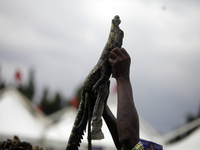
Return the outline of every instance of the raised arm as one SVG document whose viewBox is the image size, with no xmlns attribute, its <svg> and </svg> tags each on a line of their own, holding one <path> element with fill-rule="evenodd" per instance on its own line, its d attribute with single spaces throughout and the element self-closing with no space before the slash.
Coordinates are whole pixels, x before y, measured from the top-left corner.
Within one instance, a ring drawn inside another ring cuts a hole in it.
<svg viewBox="0 0 200 150">
<path fill-rule="evenodd" d="M 109 60 L 112 67 L 113 75 L 117 82 L 118 105 L 117 112 L 117 119 L 116 121 L 119 139 L 120 143 L 123 148 L 123 150 L 131 150 L 139 141 L 139 121 L 137 111 L 134 104 L 133 98 L 132 89 L 129 76 L 130 61 L 130 57 L 126 50 L 122 48 L 116 48 L 111 51 Z"/>
<path fill-rule="evenodd" d="M 117 120 L 107 105 L 107 103 L 104 109 L 103 117 L 111 134 L 112 137 L 115 145 L 117 149 L 117 150 L 121 150 L 121 146 L 122 147 L 119 141 L 119 137 L 117 127 Z"/>
<path fill-rule="evenodd" d="M 139 121 L 137 111 L 134 104 L 133 98 L 132 89 L 129 76 L 130 61 L 130 57 L 126 51 L 125 49 L 117 48 L 116 48 L 111 51 L 109 60 L 112 67 L 113 75 L 117 82 L 118 105 L 117 108 L 117 118 L 113 115 L 106 103 L 103 114 L 104 119 L 112 136 L 114 142 L 117 149 L 120 150 L 123 146 L 123 150 L 131 150 L 139 141 Z M 94 100 L 97 98 L 93 98 Z"/>
</svg>

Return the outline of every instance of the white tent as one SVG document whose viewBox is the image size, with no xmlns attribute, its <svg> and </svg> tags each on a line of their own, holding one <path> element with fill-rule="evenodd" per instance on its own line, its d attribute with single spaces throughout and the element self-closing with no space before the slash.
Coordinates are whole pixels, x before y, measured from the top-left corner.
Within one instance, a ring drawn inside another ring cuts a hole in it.
<svg viewBox="0 0 200 150">
<path fill-rule="evenodd" d="M 38 112 L 35 105 L 34 105 L 26 98 L 19 92 L 15 88 L 10 88 L 1 91 L 0 94 L 0 141 L 5 141 L 7 138 L 12 139 L 13 135 L 18 135 L 22 141 L 26 141 L 34 145 L 43 146 L 48 148 L 52 148 L 57 150 L 61 150 L 65 149 L 68 141 L 77 111 L 74 107 L 69 107 L 58 112 L 52 116 L 59 118 L 57 123 L 52 124 L 50 120 L 43 115 L 39 110 Z M 160 134 L 154 129 L 146 122 L 140 116 L 140 132 L 141 138 L 152 141 L 160 143 Z M 97 147 L 104 148 L 104 150 L 112 150 L 116 149 L 109 131 L 104 121 L 102 129 L 105 139 L 98 141 L 92 141 L 93 147 Z M 108 100 L 108 104 L 113 114 L 116 114 L 117 109 L 116 105 L 116 97 Z M 81 145 L 80 150 L 87 150 L 87 132 L 86 132 L 82 141 Z"/>
<path fill-rule="evenodd" d="M 74 121 L 75 117 L 76 117 L 77 111 L 75 108 L 66 108 L 63 114 L 63 111 L 64 110 L 60 111 L 61 116 L 59 122 L 53 126 L 49 127 L 46 131 L 45 139 L 45 143 L 46 147 L 50 146 L 51 147 L 57 149 L 57 150 L 62 149 L 62 150 L 66 148 L 66 144 L 69 138 Z M 160 134 L 152 127 L 140 117 L 140 132 L 141 138 L 152 141 L 156 142 L 160 142 L 161 141 Z M 116 149 L 113 142 L 112 138 L 108 129 L 105 122 L 103 120 L 103 125 L 102 130 L 104 134 L 105 138 L 105 139 L 98 141 L 92 141 L 93 148 L 94 147 L 102 147 L 106 150 L 112 150 Z M 117 110 L 116 97 L 109 100 L 108 99 L 108 104 L 113 114 L 116 114 Z M 87 132 L 86 132 L 82 141 L 82 143 L 80 149 L 84 150 L 87 149 Z M 58 113 L 53 115 L 54 116 L 58 116 L 59 112 Z"/>
<path fill-rule="evenodd" d="M 53 148 L 58 150 L 62 150 L 65 149 L 73 126 L 74 120 L 76 116 L 77 112 L 77 109 L 70 107 L 72 108 L 66 108 L 65 112 L 58 123 L 54 125 L 49 127 L 47 130 L 45 138 L 45 147 L 48 147 Z M 104 124 L 102 129 L 105 137 L 105 139 L 98 141 L 92 141 L 93 148 L 94 147 L 104 147 L 105 149 L 114 150 L 116 149 L 114 145 L 108 130 L 104 121 L 103 125 Z M 86 131 L 81 144 L 80 150 L 86 150 L 87 148 L 87 131 Z"/>
<path fill-rule="evenodd" d="M 172 144 L 165 146 L 166 150 L 180 150 L 178 149 L 185 150 L 189 150 L 187 149 L 194 150 L 199 150 L 200 148 L 200 141 L 199 143 L 200 137 L 200 128 L 197 129 L 197 130 L 187 137 L 183 139 L 182 140 Z"/>
<path fill-rule="evenodd" d="M 8 88 L 0 91 L 0 141 L 3 141 L 7 139 L 12 139 L 14 135 L 18 135 L 22 141 L 26 141 L 34 145 L 44 146 L 53 148 L 57 150 L 65 150 L 77 112 L 76 108 L 69 107 L 58 112 L 50 116 L 55 118 L 59 122 L 52 124 L 51 120 L 47 118 L 44 114 L 40 112 L 34 104 L 33 104 L 17 90 L 13 88 Z M 200 146 L 199 140 L 200 136 L 200 128 L 187 137 L 180 141 L 172 144 L 167 145 L 163 145 L 164 141 L 167 141 L 172 138 L 193 128 L 200 124 L 200 119 L 196 120 L 189 124 L 183 126 L 164 137 L 162 136 L 150 125 L 140 116 L 140 137 L 147 140 L 162 144 L 166 150 L 170 150 L 185 149 L 198 150 Z M 98 141 L 92 141 L 93 147 L 102 147 L 106 150 L 114 150 L 115 148 L 112 138 L 104 121 L 102 130 L 104 133 L 105 139 Z M 117 109 L 116 102 L 116 97 L 115 97 L 108 100 L 108 104 L 113 114 L 116 114 Z M 81 145 L 80 150 L 87 150 L 87 133 L 85 133 L 84 138 Z"/>
<path fill-rule="evenodd" d="M 177 142 L 171 144 L 167 144 L 165 147 L 166 150 L 174 150 L 179 149 L 184 150 L 188 149 L 193 150 L 199 150 L 200 144 L 199 140 L 200 138 L 200 118 L 193 121 L 178 128 L 164 136 L 163 137 L 163 138 L 165 142 L 166 143 L 172 139 L 178 136 L 182 135 L 195 128 L 198 127 L 198 128 L 189 135 L 181 140 Z"/>
<path fill-rule="evenodd" d="M 31 142 L 29 143 L 34 144 L 41 145 L 42 144 L 43 134 L 43 130 L 44 132 L 45 125 L 49 123 L 49 120 L 45 118 L 45 116 L 38 110 L 36 108 L 27 98 L 23 96 L 20 92 L 13 88 L 7 88 L 9 89 L 2 90 L 0 93 L 0 141 L 4 141 L 9 138 L 10 139 L 12 139 L 14 135 L 15 135 L 19 136 L 21 140 Z"/>
</svg>

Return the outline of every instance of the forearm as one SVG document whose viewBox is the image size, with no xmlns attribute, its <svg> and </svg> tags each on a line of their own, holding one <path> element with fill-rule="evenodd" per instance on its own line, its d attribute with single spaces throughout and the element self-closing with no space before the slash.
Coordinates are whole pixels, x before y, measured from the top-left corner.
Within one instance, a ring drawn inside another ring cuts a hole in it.
<svg viewBox="0 0 200 150">
<path fill-rule="evenodd" d="M 106 105 L 104 109 L 103 116 L 104 119 L 110 132 L 114 142 L 117 149 L 117 150 L 121 150 L 121 146 L 119 140 L 118 132 L 117 128 L 116 119 L 114 115 L 112 113 L 107 105 Z"/>
<path fill-rule="evenodd" d="M 133 148 L 137 143 L 139 140 L 139 121 L 137 112 L 134 104 L 133 99 L 132 89 L 129 77 L 130 66 L 131 60 L 129 55 L 125 49 L 121 48 L 114 48 L 111 52 L 110 54 L 109 61 L 112 67 L 112 71 L 113 75 L 117 81 L 118 104 L 117 113 L 117 126 L 120 144 L 122 145 L 123 149 L 124 150 L 129 150 Z"/>
<path fill-rule="evenodd" d="M 119 137 L 120 142 L 124 149 L 124 150 L 133 148 L 137 143 L 139 140 L 139 121 L 137 111 L 134 104 L 133 99 L 132 89 L 131 84 L 129 78 L 118 78 L 117 81 L 118 100 L 117 121 L 117 126 Z"/>
</svg>

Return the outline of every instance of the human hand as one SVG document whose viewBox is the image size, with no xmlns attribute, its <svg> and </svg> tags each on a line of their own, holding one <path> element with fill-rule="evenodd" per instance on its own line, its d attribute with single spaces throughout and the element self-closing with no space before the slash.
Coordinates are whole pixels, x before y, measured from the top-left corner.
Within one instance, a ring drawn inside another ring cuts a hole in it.
<svg viewBox="0 0 200 150">
<path fill-rule="evenodd" d="M 125 49 L 123 48 L 119 48 L 118 47 L 114 48 L 110 53 L 109 60 L 111 67 L 112 65 L 112 69 L 113 77 L 117 80 L 121 78 L 129 79 L 129 71 L 131 60 L 130 56 L 129 55 Z"/>
</svg>

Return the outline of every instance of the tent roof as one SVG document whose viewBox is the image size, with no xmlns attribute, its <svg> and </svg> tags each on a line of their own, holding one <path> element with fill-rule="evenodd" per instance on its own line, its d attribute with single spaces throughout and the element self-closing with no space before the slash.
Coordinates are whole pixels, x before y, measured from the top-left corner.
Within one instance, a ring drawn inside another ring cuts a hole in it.
<svg viewBox="0 0 200 150">
<path fill-rule="evenodd" d="M 1 122 L 0 127 L 0 140 L 2 141 L 6 139 L 4 138 L 12 138 L 14 134 L 15 135 L 18 135 L 22 140 L 24 139 L 28 139 L 39 140 L 41 137 L 41 133 L 42 133 L 45 126 L 49 121 L 39 110 L 36 110 L 36 106 L 34 105 L 25 97 L 18 91 L 14 88 L 7 88 L 9 89 L 2 90 L 0 93 L 0 118 Z"/>
<path fill-rule="evenodd" d="M 200 127 L 190 135 L 185 138 L 182 140 L 172 144 L 165 146 L 165 149 L 168 150 L 179 150 L 177 149 L 185 150 L 189 149 L 192 150 L 199 150 L 200 144 L 199 140 L 200 138 Z"/>
<path fill-rule="evenodd" d="M 46 133 L 45 138 L 47 143 L 45 144 L 51 144 L 53 140 L 54 141 L 59 141 L 57 144 L 62 147 L 65 148 L 73 125 L 74 121 L 75 118 L 77 113 L 77 109 L 71 107 L 69 108 L 64 108 L 66 109 L 60 111 L 55 114 L 51 115 L 54 116 L 59 116 L 57 115 L 61 114 L 59 121 L 53 126 L 48 128 Z M 141 117 L 140 118 L 140 134 L 141 138 L 152 141 L 157 142 L 158 142 L 158 139 L 160 139 L 160 134 L 152 127 Z M 103 121 L 103 125 L 102 130 L 104 134 L 105 139 L 98 141 L 92 141 L 93 146 L 101 146 L 113 148 L 115 149 L 115 147 L 112 138 L 104 120 Z M 115 115 L 117 111 L 116 101 L 117 100 L 113 98 L 108 100 L 108 104 L 110 108 L 114 115 Z M 87 145 L 87 130 L 82 141 L 83 144 L 80 145 Z M 52 147 L 57 145 L 53 144 L 52 143 Z"/>
<path fill-rule="evenodd" d="M 199 141 L 200 135 L 200 118 L 197 119 L 182 126 L 176 129 L 163 137 L 165 143 L 166 143 L 172 139 L 174 138 L 185 134 L 192 129 L 196 128 L 198 128 L 189 135 L 179 141 L 176 142 L 171 144 L 168 144 L 165 146 L 167 150 L 186 149 L 195 150 L 199 149 L 200 145 Z"/>
<path fill-rule="evenodd" d="M 58 123 L 52 124 L 51 120 L 46 117 L 43 113 L 39 111 L 35 105 L 30 102 L 27 98 L 14 88 L 8 88 L 0 91 L 0 121 L 1 119 L 0 128 L 0 141 L 5 141 L 8 137 L 12 139 L 13 135 L 18 135 L 20 138 L 22 140 L 31 142 L 32 144 L 42 142 L 47 146 L 53 147 L 57 149 L 65 149 L 77 112 L 77 109 L 70 107 L 64 109 L 50 116 L 55 119 Z M 198 141 L 200 134 L 200 127 L 197 130 L 187 137 L 180 141 L 166 146 L 165 147 L 166 150 L 187 149 L 195 150 L 199 149 L 200 145 Z M 150 125 L 139 115 L 140 121 L 140 137 L 144 139 L 149 140 L 163 145 L 164 138 Z M 99 141 L 92 141 L 93 146 L 97 146 L 107 147 L 107 149 L 115 149 L 114 143 L 107 127 L 103 120 L 103 125 L 102 130 L 106 139 Z M 108 101 L 109 106 L 114 115 L 116 114 L 117 110 L 116 97 L 111 97 Z M 181 127 L 181 130 L 177 130 L 177 132 L 184 131 L 190 127 L 189 129 L 198 124 L 200 120 L 197 120 L 192 123 L 188 125 Z M 86 149 L 87 141 L 87 132 L 86 132 L 83 140 L 80 149 Z M 174 132 L 169 136 L 173 137 L 178 133 Z"/>
<path fill-rule="evenodd" d="M 52 147 L 59 149 L 65 149 L 68 141 L 75 118 L 77 113 L 77 109 L 70 107 L 64 109 L 52 115 L 51 114 L 52 118 L 56 118 L 57 123 L 51 124 L 51 121 L 44 116 L 40 111 L 37 111 L 36 106 L 33 104 L 17 90 L 13 88 L 11 88 L 0 91 L 0 118 L 1 122 L 0 127 L 0 141 L 8 138 L 12 138 L 13 135 L 17 135 L 23 140 L 33 143 L 35 140 L 37 144 L 41 140 L 45 146 Z M 140 116 L 140 134 L 141 138 L 152 141 L 157 142 L 156 139 L 159 139 L 160 135 L 156 130 L 152 127 Z M 93 146 L 98 146 L 106 147 L 109 149 L 115 149 L 115 147 L 112 138 L 104 120 L 103 121 L 103 125 L 102 130 L 104 134 L 105 139 L 98 141 L 92 141 Z M 109 106 L 114 115 L 116 114 L 117 110 L 116 97 L 111 97 L 108 101 Z M 84 149 L 87 144 L 87 132 L 86 130 L 80 149 Z"/>
</svg>

